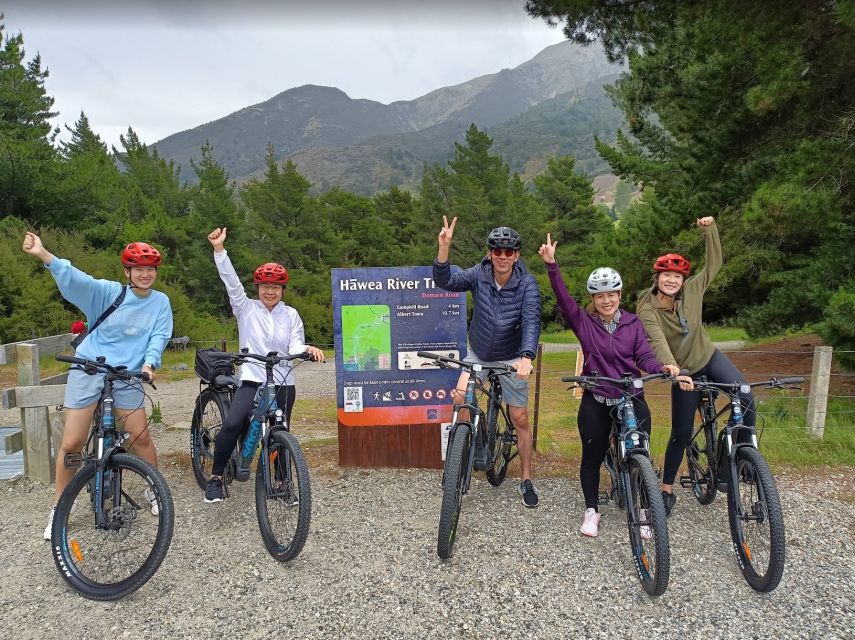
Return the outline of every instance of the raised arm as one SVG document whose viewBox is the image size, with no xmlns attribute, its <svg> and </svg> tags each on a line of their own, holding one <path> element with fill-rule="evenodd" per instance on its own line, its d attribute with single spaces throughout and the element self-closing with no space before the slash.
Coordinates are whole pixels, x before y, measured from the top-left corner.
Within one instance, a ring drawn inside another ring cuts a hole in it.
<svg viewBox="0 0 855 640">
<path fill-rule="evenodd" d="M 660 326 L 655 311 L 651 308 L 646 306 L 639 310 L 638 315 L 641 320 L 649 341 L 650 346 L 655 357 L 661 364 L 679 366 L 671 351 L 666 338 Z"/>
<path fill-rule="evenodd" d="M 719 271 L 722 265 L 722 251 L 720 238 L 714 218 L 710 216 L 697 219 L 697 224 L 704 234 L 706 254 L 703 268 L 693 278 L 702 291 L 706 291 L 709 286 Z M 687 281 L 686 286 L 690 285 Z"/>
<path fill-rule="evenodd" d="M 227 228 L 217 228 L 208 234 L 208 239 L 214 250 L 214 259 L 219 275 L 225 286 L 234 315 L 238 316 L 246 307 L 249 303 L 249 299 L 224 247 L 224 243 L 227 236 Z"/>
<path fill-rule="evenodd" d="M 578 329 L 581 325 L 583 312 L 576 301 L 570 295 L 555 258 L 556 241 L 551 241 L 551 234 L 548 233 L 546 243 L 541 246 L 538 252 L 547 267 L 547 272 L 560 314 L 573 331 L 578 333 Z"/>
</svg>

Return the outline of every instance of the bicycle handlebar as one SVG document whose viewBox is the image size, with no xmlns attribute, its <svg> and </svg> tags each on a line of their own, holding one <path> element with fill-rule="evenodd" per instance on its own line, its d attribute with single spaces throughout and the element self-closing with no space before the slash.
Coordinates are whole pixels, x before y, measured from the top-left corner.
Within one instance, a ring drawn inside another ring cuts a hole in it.
<svg viewBox="0 0 855 640">
<path fill-rule="evenodd" d="M 600 383 L 609 383 L 615 386 L 628 389 L 630 387 L 640 388 L 643 383 L 655 379 L 673 379 L 668 373 L 660 372 L 636 378 L 629 375 L 619 379 L 596 375 L 584 376 L 565 376 L 561 378 L 561 382 L 573 382 L 583 386 L 599 386 Z"/>
<path fill-rule="evenodd" d="M 147 372 L 141 372 L 137 373 L 128 371 L 125 366 L 113 366 L 101 361 L 95 361 L 71 356 L 59 355 L 54 356 L 57 361 L 81 366 L 85 372 L 90 374 L 100 371 L 111 374 L 119 379 L 128 380 L 138 379 L 154 387 Z"/>
<path fill-rule="evenodd" d="M 801 384 L 805 382 L 805 378 L 801 376 L 790 376 L 792 377 L 775 378 L 773 377 L 768 380 L 750 383 L 738 382 L 724 383 L 720 383 L 703 380 L 698 380 L 694 381 L 695 387 L 699 389 L 709 388 L 721 390 L 727 392 L 738 393 L 742 386 L 747 386 L 750 388 L 765 386 L 772 388 L 782 388 L 787 385 Z"/>
<path fill-rule="evenodd" d="M 433 360 L 438 363 L 446 363 L 455 364 L 464 369 L 472 371 L 477 363 L 462 361 L 430 352 L 418 351 L 417 355 L 423 358 Z M 495 375 L 503 375 L 507 373 L 511 373 L 516 371 L 511 365 L 499 364 L 494 365 L 480 365 L 484 369 L 503 372 Z"/>
<path fill-rule="evenodd" d="M 250 359 L 263 363 L 272 367 L 281 362 L 285 362 L 299 359 L 302 360 L 311 360 L 312 356 L 308 352 L 304 352 L 297 354 L 280 356 L 277 352 L 271 352 L 264 356 L 259 354 L 245 353 L 237 353 L 223 352 L 222 354 L 218 353 L 217 356 L 224 356 L 237 363 L 241 364 Z"/>
</svg>

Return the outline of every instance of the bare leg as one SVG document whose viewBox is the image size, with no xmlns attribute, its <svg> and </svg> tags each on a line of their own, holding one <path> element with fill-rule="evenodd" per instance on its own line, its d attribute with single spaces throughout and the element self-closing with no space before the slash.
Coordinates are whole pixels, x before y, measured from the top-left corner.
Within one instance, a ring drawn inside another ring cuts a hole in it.
<svg viewBox="0 0 855 640">
<path fill-rule="evenodd" d="M 130 410 L 124 409 L 116 409 L 114 410 L 118 420 L 122 420 L 125 429 L 131 436 L 127 442 L 127 446 L 130 447 L 130 452 L 148 462 L 157 469 L 157 459 L 156 450 L 153 441 L 150 436 L 147 426 L 145 411 L 142 408 Z"/>
<path fill-rule="evenodd" d="M 531 467 L 533 443 L 532 430 L 529 423 L 527 407 L 521 407 L 509 406 L 509 414 L 516 430 L 518 439 L 517 446 L 520 455 L 521 471 L 521 477 L 523 481 L 532 479 L 532 471 Z"/>
<path fill-rule="evenodd" d="M 77 469 L 65 467 L 65 455 L 69 453 L 80 453 L 86 441 L 91 425 L 97 403 L 78 409 L 66 409 L 64 428 L 62 441 L 56 453 L 55 470 L 55 489 L 53 499 L 54 507 L 65 488 L 76 473 Z"/>
</svg>

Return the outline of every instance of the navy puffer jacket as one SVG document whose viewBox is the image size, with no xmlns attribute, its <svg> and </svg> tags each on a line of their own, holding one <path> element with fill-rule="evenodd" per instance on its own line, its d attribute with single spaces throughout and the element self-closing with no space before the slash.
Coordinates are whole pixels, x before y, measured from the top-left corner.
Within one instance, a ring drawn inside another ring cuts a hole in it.
<svg viewBox="0 0 855 640">
<path fill-rule="evenodd" d="M 452 270 L 449 262 L 441 263 L 433 261 L 433 278 L 436 286 L 449 291 L 472 291 L 473 313 L 469 329 L 469 342 L 472 350 L 479 359 L 486 361 L 514 360 L 522 356 L 534 359 L 540 334 L 541 298 L 537 281 L 519 260 L 515 263 L 511 277 L 501 290 L 497 289 L 489 256 L 486 256 L 480 263 L 466 270 Z"/>
</svg>

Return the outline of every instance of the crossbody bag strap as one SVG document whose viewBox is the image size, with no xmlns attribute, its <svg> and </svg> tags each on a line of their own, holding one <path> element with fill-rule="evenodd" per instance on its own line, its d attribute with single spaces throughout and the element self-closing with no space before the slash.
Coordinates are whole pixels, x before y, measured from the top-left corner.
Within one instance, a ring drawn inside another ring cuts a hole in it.
<svg viewBox="0 0 855 640">
<path fill-rule="evenodd" d="M 88 334 L 90 334 L 120 306 L 124 299 L 128 288 L 127 286 L 123 286 L 118 296 L 112 304 L 101 315 L 96 321 L 91 328 L 88 329 Z"/>
</svg>

